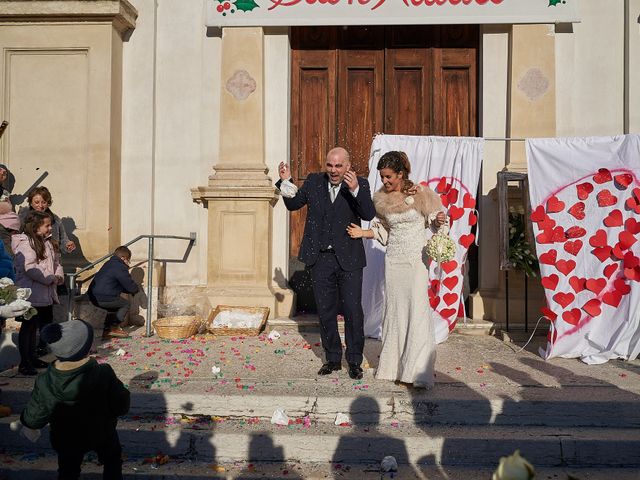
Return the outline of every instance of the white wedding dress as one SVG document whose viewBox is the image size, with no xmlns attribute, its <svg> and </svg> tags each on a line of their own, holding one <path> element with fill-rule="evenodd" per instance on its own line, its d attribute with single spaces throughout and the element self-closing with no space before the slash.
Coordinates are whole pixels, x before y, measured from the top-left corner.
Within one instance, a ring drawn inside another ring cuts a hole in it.
<svg viewBox="0 0 640 480">
<path fill-rule="evenodd" d="M 375 378 L 400 381 L 419 387 L 430 387 L 434 385 L 435 347 L 435 333 L 428 300 L 428 260 L 425 253 L 426 233 L 425 227 L 430 214 L 438 210 L 439 198 L 430 190 L 422 189 L 415 196 L 415 202 L 405 199 L 410 198 L 399 192 L 386 193 L 381 190 L 374 195 L 374 203 L 381 222 L 371 224 L 375 239 L 386 246 L 385 269 L 385 300 L 382 327 L 382 349 Z"/>
</svg>

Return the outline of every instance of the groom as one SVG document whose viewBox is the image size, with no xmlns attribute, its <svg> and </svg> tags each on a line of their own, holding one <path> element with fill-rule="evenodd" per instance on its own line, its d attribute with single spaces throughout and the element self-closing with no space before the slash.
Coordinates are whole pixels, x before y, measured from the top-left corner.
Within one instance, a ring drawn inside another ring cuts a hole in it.
<svg viewBox="0 0 640 480">
<path fill-rule="evenodd" d="M 375 213 L 368 181 L 360 177 L 352 170 L 348 152 L 344 148 L 336 147 L 329 151 L 326 158 L 326 173 L 310 173 L 299 191 L 290 182 L 290 168 L 284 162 L 279 165 L 280 180 L 275 185 L 281 190 L 286 208 L 291 211 L 300 209 L 307 204 L 308 209 L 299 258 L 311 271 L 314 294 L 318 310 L 322 341 L 326 361 L 318 371 L 318 375 L 326 375 L 341 369 L 342 347 L 337 325 L 337 316 L 340 305 L 345 321 L 346 359 L 349 367 L 348 372 L 351 378 L 360 380 L 363 376 L 362 364 L 364 343 L 363 312 L 361 303 L 363 270 L 366 260 L 362 239 L 350 239 L 346 229 L 352 223 L 360 225 L 361 220 L 373 220 Z"/>
</svg>

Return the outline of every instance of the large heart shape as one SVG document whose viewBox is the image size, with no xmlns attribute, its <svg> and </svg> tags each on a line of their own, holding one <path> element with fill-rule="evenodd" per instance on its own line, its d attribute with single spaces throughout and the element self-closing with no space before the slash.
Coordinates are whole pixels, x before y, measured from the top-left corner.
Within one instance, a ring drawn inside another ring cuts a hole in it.
<svg viewBox="0 0 640 480">
<path fill-rule="evenodd" d="M 438 305 L 440 302 L 440 297 L 438 296 L 434 296 L 429 299 L 429 302 L 432 309 L 435 309 Z"/>
<path fill-rule="evenodd" d="M 630 285 L 627 284 L 625 279 L 623 278 L 619 278 L 614 281 L 614 285 L 615 289 L 619 291 L 621 294 L 625 295 L 629 293 L 630 293 L 631 289 Z"/>
<path fill-rule="evenodd" d="M 541 307 L 540 310 L 543 315 L 552 322 L 556 321 L 557 315 L 557 314 L 547 307 Z"/>
<path fill-rule="evenodd" d="M 611 247 L 607 246 L 603 247 L 599 247 L 592 250 L 593 255 L 597 257 L 601 262 L 605 262 L 606 261 L 611 257 L 612 249 Z"/>
<path fill-rule="evenodd" d="M 466 235 L 461 235 L 459 238 L 459 244 L 467 248 L 472 244 L 475 238 L 475 234 L 471 233 Z"/>
<path fill-rule="evenodd" d="M 587 182 L 586 182 L 576 185 L 577 193 L 578 198 L 581 200 L 586 200 L 593 191 L 594 187 L 591 183 Z"/>
<path fill-rule="evenodd" d="M 622 213 L 619 209 L 615 209 L 610 212 L 604 220 L 604 224 L 609 227 L 615 227 L 623 225 L 623 220 Z"/>
<path fill-rule="evenodd" d="M 455 204 L 458 200 L 459 192 L 456 188 L 451 188 L 447 194 L 447 198 L 449 203 L 451 204 Z"/>
<path fill-rule="evenodd" d="M 617 290 L 612 290 L 612 291 L 605 293 L 602 298 L 602 302 L 617 308 L 618 307 L 620 303 L 622 298 L 622 294 Z"/>
<path fill-rule="evenodd" d="M 557 258 L 557 252 L 554 248 L 540 255 L 539 259 L 539 263 L 551 265 L 555 265 Z"/>
<path fill-rule="evenodd" d="M 451 205 L 448 210 L 448 214 L 451 219 L 455 221 L 462 217 L 464 213 L 464 208 L 458 207 L 454 205 Z"/>
<path fill-rule="evenodd" d="M 617 186 L 621 187 L 622 189 L 626 189 L 633 181 L 633 177 L 632 175 L 628 173 L 623 173 L 625 174 L 616 175 L 614 178 L 614 182 L 615 182 Z"/>
<path fill-rule="evenodd" d="M 628 250 L 637 240 L 635 236 L 629 232 L 624 230 L 618 234 L 619 242 L 619 247 L 623 250 Z"/>
<path fill-rule="evenodd" d="M 450 306 L 454 304 L 458 299 L 458 295 L 454 293 L 447 293 L 442 296 L 443 301 L 445 302 L 447 306 Z"/>
<path fill-rule="evenodd" d="M 469 213 L 468 220 L 468 224 L 471 226 L 476 225 L 477 221 L 477 216 L 473 211 Z"/>
<path fill-rule="evenodd" d="M 640 260 L 633 252 L 629 251 L 624 255 L 623 260 L 623 264 L 624 268 L 634 268 L 640 264 Z"/>
<path fill-rule="evenodd" d="M 569 283 L 576 293 L 578 293 L 586 288 L 586 279 L 575 276 L 573 276 L 569 279 Z"/>
<path fill-rule="evenodd" d="M 607 283 L 606 280 L 601 278 L 597 279 L 589 278 L 591 279 L 587 279 L 586 284 L 585 283 L 586 288 L 597 295 L 605 288 Z"/>
<path fill-rule="evenodd" d="M 449 318 L 451 317 L 457 313 L 457 310 L 454 308 L 450 308 L 448 309 L 444 309 L 439 312 L 443 318 Z"/>
<path fill-rule="evenodd" d="M 610 278 L 613 274 L 618 268 L 618 264 L 616 263 L 612 264 L 611 264 L 605 267 L 603 272 L 604 272 L 605 277 Z"/>
<path fill-rule="evenodd" d="M 463 197 L 463 207 L 465 208 L 474 209 L 476 206 L 476 201 L 474 197 L 469 193 L 466 193 Z"/>
<path fill-rule="evenodd" d="M 631 217 L 626 220 L 624 225 L 626 230 L 630 233 L 635 235 L 636 234 L 640 233 L 640 222 L 638 222 L 633 218 Z"/>
<path fill-rule="evenodd" d="M 457 268 L 458 264 L 456 260 L 451 260 L 447 262 L 442 262 L 440 265 L 442 269 L 446 274 L 450 273 Z"/>
<path fill-rule="evenodd" d="M 530 216 L 530 217 L 532 221 L 537 223 L 542 221 L 546 218 L 548 218 L 544 208 L 541 204 L 533 210 Z"/>
<path fill-rule="evenodd" d="M 447 181 L 446 177 L 441 177 L 441 178 L 436 187 L 436 192 L 441 193 L 446 193 L 451 187 L 451 185 L 447 183 Z"/>
<path fill-rule="evenodd" d="M 586 230 L 584 228 L 576 226 L 571 227 L 565 231 L 565 234 L 566 238 L 578 238 L 583 236 L 586 234 Z"/>
<path fill-rule="evenodd" d="M 599 229 L 589 240 L 589 244 L 593 247 L 603 247 L 608 246 L 607 234 L 604 229 Z"/>
<path fill-rule="evenodd" d="M 579 309 L 575 308 L 570 310 L 563 312 L 562 317 L 564 321 L 572 325 L 577 325 L 579 322 L 581 317 L 581 313 Z"/>
</svg>

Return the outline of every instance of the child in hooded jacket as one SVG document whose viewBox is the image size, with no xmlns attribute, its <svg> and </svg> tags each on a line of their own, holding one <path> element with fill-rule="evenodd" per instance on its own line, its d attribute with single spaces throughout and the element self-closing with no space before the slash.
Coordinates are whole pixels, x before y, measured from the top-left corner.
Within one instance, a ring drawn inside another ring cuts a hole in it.
<svg viewBox="0 0 640 480">
<path fill-rule="evenodd" d="M 33 211 L 28 216 L 23 227 L 23 233 L 12 236 L 12 246 L 14 253 L 14 264 L 16 275 L 16 286 L 24 288 L 31 288 L 31 295 L 29 300 L 38 313 L 28 320 L 23 320 L 20 328 L 18 345 L 21 358 L 19 368 L 19 372 L 24 375 L 37 375 L 36 368 L 45 368 L 47 364 L 36 357 L 36 351 L 37 331 L 53 321 L 53 304 L 59 303 L 57 293 L 57 286 L 63 283 L 64 279 L 57 242 L 51 239 L 52 219 L 50 214 L 43 212 Z"/>
</svg>

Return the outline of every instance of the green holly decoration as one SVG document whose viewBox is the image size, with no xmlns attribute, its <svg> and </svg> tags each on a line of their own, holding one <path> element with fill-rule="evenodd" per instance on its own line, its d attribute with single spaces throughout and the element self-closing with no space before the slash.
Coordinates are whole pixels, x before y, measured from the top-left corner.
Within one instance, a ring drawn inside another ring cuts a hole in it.
<svg viewBox="0 0 640 480">
<path fill-rule="evenodd" d="M 254 9 L 259 7 L 257 3 L 253 0 L 236 0 L 234 4 L 237 9 L 243 11 L 250 11 Z"/>
<path fill-rule="evenodd" d="M 562 3 L 563 4 L 567 2 L 564 0 L 549 0 L 549 5 L 547 6 L 555 6 Z"/>
</svg>

